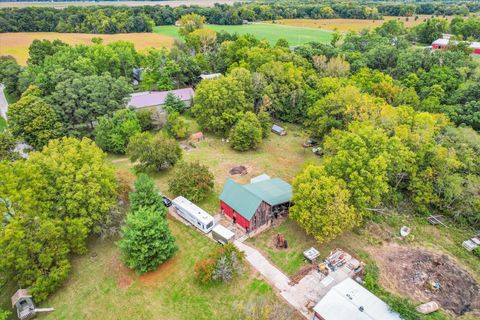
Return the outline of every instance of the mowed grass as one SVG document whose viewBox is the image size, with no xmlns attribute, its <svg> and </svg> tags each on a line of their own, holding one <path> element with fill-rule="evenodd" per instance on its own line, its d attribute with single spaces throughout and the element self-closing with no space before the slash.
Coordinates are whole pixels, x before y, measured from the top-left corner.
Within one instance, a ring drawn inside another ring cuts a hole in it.
<svg viewBox="0 0 480 320">
<path fill-rule="evenodd" d="M 2 117 L 0 115 L 0 132 L 2 132 L 7 126 L 6 120 Z"/>
<path fill-rule="evenodd" d="M 206 27 L 216 31 L 225 31 L 231 33 L 237 33 L 241 35 L 246 34 L 252 34 L 258 38 L 268 40 L 271 44 L 275 44 L 279 39 L 283 38 L 287 40 L 290 46 L 297 46 L 311 41 L 328 42 L 332 39 L 332 34 L 331 32 L 314 28 L 296 27 L 277 24 L 259 23 L 252 23 L 254 24 L 240 25 L 207 25 Z M 178 27 L 172 26 L 158 26 L 154 28 L 153 32 L 172 37 L 179 38 L 178 31 Z"/>
<path fill-rule="evenodd" d="M 386 21 L 395 20 L 402 22 L 404 26 L 410 28 L 422 23 L 433 16 L 427 15 L 419 15 L 417 20 L 413 17 L 403 17 L 385 16 L 383 20 L 348 19 L 290 19 L 276 20 L 274 24 L 278 24 L 288 26 L 306 27 L 313 28 L 318 28 L 326 30 L 334 30 L 340 32 L 344 32 L 353 31 L 357 32 L 366 29 L 373 29 L 380 26 Z M 454 17 L 448 15 L 445 19 L 449 21 Z M 265 21 L 265 23 L 272 23 L 272 21 Z"/>
<path fill-rule="evenodd" d="M 92 38 L 102 38 L 105 44 L 120 40 L 132 42 L 137 50 L 142 51 L 151 47 L 158 48 L 165 47 L 169 47 L 175 42 L 173 38 L 161 34 L 151 33 L 139 33 L 117 34 L 110 35 L 104 34 L 91 34 L 69 33 L 41 32 L 21 32 L 17 33 L 0 33 L 0 55 L 10 55 L 16 58 L 19 64 L 25 65 L 28 58 L 28 49 L 33 40 L 38 39 L 54 40 L 58 39 L 71 45 L 82 44 L 92 44 Z"/>
<path fill-rule="evenodd" d="M 55 311 L 39 318 L 46 319 L 100 319 L 104 320 L 115 319 L 163 319 L 167 320 L 180 319 L 222 319 L 229 320 L 238 318 L 239 308 L 258 297 L 268 298 L 279 304 L 284 303 L 275 294 L 269 285 L 260 279 L 259 275 L 246 264 L 244 273 L 228 284 L 201 285 L 194 280 L 194 266 L 196 261 L 205 257 L 218 245 L 193 229 L 171 218 L 168 223 L 179 247 L 177 254 L 154 271 L 140 276 L 125 267 L 120 259 L 119 252 L 113 241 L 93 240 L 86 255 L 74 258 L 70 279 L 53 295 L 40 306 L 55 307 Z"/>
<path fill-rule="evenodd" d="M 199 204 L 204 209 L 214 214 L 218 211 L 219 205 L 218 196 L 226 179 L 230 177 L 241 183 L 248 183 L 252 177 L 265 173 L 273 177 L 278 177 L 292 183 L 293 178 L 301 169 L 305 162 L 309 161 L 320 162 L 321 159 L 313 154 L 310 149 L 304 149 L 301 144 L 309 137 L 298 125 L 281 125 L 286 128 L 288 134 L 282 137 L 272 133 L 268 138 L 263 141 L 257 150 L 242 152 L 237 152 L 219 137 L 206 133 L 206 139 L 196 144 L 196 148 L 183 152 L 183 161 L 197 161 L 209 167 L 215 178 L 215 192 L 206 200 Z M 171 197 L 178 196 L 168 193 L 168 181 L 172 175 L 173 168 L 160 173 L 152 174 L 160 191 Z M 133 173 L 133 166 L 126 156 L 109 156 L 118 170 Z M 241 176 L 229 176 L 229 169 L 241 165 L 247 166 L 248 174 Z M 199 131 L 198 127 L 194 121 L 190 119 L 191 132 Z"/>
</svg>

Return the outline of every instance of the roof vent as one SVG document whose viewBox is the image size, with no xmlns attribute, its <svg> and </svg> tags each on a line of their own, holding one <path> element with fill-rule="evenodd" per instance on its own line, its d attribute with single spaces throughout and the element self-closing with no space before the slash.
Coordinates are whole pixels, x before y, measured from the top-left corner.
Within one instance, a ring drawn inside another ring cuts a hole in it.
<svg viewBox="0 0 480 320">
<path fill-rule="evenodd" d="M 360 306 L 359 309 L 360 312 L 363 312 L 364 311 L 364 307 L 362 306 Z"/>
</svg>

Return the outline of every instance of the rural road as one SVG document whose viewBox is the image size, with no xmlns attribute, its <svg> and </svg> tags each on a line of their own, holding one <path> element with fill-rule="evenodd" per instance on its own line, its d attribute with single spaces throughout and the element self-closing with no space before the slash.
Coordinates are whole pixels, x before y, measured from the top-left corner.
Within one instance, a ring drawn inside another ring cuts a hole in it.
<svg viewBox="0 0 480 320">
<path fill-rule="evenodd" d="M 8 103 L 5 96 L 4 91 L 4 85 L 2 84 L 0 84 L 0 116 L 5 119 L 7 119 Z"/>
</svg>

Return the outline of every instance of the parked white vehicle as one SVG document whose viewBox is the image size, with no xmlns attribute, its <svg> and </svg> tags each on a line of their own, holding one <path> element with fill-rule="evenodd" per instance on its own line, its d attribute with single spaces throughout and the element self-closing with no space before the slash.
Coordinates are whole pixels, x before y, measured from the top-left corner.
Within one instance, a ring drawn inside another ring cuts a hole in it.
<svg viewBox="0 0 480 320">
<path fill-rule="evenodd" d="M 214 218 L 202 209 L 191 202 L 187 199 L 181 196 L 179 196 L 172 201 L 173 206 L 179 215 L 191 223 L 191 224 L 205 233 L 209 233 L 213 228 L 215 224 Z"/>
</svg>

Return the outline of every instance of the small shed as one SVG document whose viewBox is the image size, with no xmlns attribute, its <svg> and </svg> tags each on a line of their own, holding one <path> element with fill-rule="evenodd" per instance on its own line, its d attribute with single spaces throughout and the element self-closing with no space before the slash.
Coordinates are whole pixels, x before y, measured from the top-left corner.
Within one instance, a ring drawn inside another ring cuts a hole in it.
<svg viewBox="0 0 480 320">
<path fill-rule="evenodd" d="M 219 77 L 223 75 L 220 73 L 214 73 L 210 74 L 204 74 L 200 75 L 200 78 L 203 80 L 207 80 L 219 78 Z"/>
<path fill-rule="evenodd" d="M 198 142 L 202 140 L 204 140 L 204 136 L 202 132 L 195 132 L 197 133 L 193 133 L 190 137 L 190 140 L 193 141 Z"/>
<path fill-rule="evenodd" d="M 11 298 L 12 308 L 16 308 L 18 318 L 22 320 L 26 320 L 34 318 L 36 314 L 34 302 L 32 297 L 26 289 L 18 289 L 15 293 Z"/>
<path fill-rule="evenodd" d="M 287 133 L 285 129 L 279 126 L 274 124 L 271 129 L 272 132 L 281 136 L 283 136 L 287 134 Z"/>
</svg>

